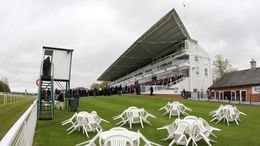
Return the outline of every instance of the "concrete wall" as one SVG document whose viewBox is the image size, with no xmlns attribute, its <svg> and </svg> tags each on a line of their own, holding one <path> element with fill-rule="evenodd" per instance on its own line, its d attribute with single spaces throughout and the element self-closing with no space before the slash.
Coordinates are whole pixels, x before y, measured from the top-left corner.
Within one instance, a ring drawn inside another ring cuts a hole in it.
<svg viewBox="0 0 260 146">
<path fill-rule="evenodd" d="M 190 88 L 192 93 L 194 90 L 194 89 L 201 92 L 206 92 L 206 91 L 211 84 L 212 86 L 212 73 L 210 56 L 198 43 L 194 41 L 186 40 L 187 45 L 188 44 L 190 51 Z M 207 69 L 207 75 L 205 75 L 205 69 Z M 196 73 L 199 72 L 199 74 Z"/>
</svg>

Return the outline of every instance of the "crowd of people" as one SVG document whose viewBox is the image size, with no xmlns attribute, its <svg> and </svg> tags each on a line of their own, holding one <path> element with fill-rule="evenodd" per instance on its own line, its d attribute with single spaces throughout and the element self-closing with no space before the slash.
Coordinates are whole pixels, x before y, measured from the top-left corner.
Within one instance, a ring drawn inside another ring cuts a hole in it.
<svg viewBox="0 0 260 146">
<path fill-rule="evenodd" d="M 128 94 L 132 94 L 136 93 L 137 95 L 141 94 L 141 88 L 139 84 L 133 84 L 129 86 L 120 86 L 122 85 L 116 86 L 111 86 L 113 87 L 108 86 L 102 89 L 100 89 L 98 90 L 97 88 L 91 89 L 87 91 L 87 96 L 98 96 L 105 95 L 103 96 L 117 95 Z"/>
<path fill-rule="evenodd" d="M 55 89 L 55 99 L 62 102 L 64 101 L 64 98 L 72 98 L 78 99 L 81 97 L 94 96 L 92 97 L 99 96 L 107 96 L 114 95 L 131 94 L 135 94 L 140 95 L 141 93 L 141 86 L 163 85 L 167 85 L 176 81 L 177 80 L 183 78 L 181 77 L 185 77 L 181 74 L 180 75 L 176 75 L 174 76 L 161 79 L 157 79 L 156 77 L 153 77 L 151 81 L 140 83 L 137 82 L 128 86 L 120 86 L 122 85 L 116 86 L 108 86 L 102 89 L 98 89 L 96 88 L 92 89 L 88 89 L 82 88 L 71 89 L 66 92 L 63 90 L 61 90 Z M 50 100 L 51 96 L 51 92 L 50 89 L 44 90 L 43 88 L 42 93 L 42 99 L 46 100 Z M 153 89 L 149 89 L 152 91 L 153 93 Z"/>
<path fill-rule="evenodd" d="M 171 77 L 167 77 L 162 79 L 157 79 L 156 77 L 151 80 L 150 81 L 141 83 L 141 86 L 145 86 L 158 85 L 167 85 L 171 83 L 173 83 L 177 80 L 183 78 L 181 77 L 185 77 L 181 74 L 179 75 L 175 75 Z"/>
</svg>

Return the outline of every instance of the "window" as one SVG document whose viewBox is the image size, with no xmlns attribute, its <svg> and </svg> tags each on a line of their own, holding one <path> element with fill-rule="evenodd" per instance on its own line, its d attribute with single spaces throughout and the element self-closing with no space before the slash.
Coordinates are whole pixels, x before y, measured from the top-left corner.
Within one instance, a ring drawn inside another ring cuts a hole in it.
<svg viewBox="0 0 260 146">
<path fill-rule="evenodd" d="M 205 76 L 208 76 L 208 70 L 209 69 L 205 68 Z"/>
<path fill-rule="evenodd" d="M 216 92 L 216 98 L 219 99 L 219 92 Z"/>
<path fill-rule="evenodd" d="M 198 61 L 198 56 L 195 56 L 195 61 Z"/>
<path fill-rule="evenodd" d="M 196 75 L 199 75 L 199 67 L 196 67 L 196 69 L 195 67 Z"/>
</svg>

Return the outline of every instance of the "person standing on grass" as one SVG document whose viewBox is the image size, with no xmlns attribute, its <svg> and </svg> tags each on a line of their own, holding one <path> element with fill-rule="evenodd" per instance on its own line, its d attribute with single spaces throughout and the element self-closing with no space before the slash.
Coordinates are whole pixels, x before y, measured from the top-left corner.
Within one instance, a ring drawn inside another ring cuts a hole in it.
<svg viewBox="0 0 260 146">
<path fill-rule="evenodd" d="M 79 97 L 79 92 L 80 91 L 76 90 L 74 96 L 75 99 L 77 103 L 77 108 L 79 105 L 79 101 L 80 95 Z"/>
<path fill-rule="evenodd" d="M 153 86 L 151 86 L 150 89 L 150 96 L 154 95 L 153 94 Z"/>
<path fill-rule="evenodd" d="M 64 105 L 64 96 L 63 92 L 65 91 L 60 91 L 58 97 L 58 101 L 59 109 L 60 107 L 63 111 Z"/>
<path fill-rule="evenodd" d="M 185 96 L 186 96 L 186 92 L 184 88 L 181 93 L 181 96 L 186 99 Z"/>
<path fill-rule="evenodd" d="M 94 88 L 93 92 L 93 96 L 96 97 L 97 93 L 97 88 Z"/>
<path fill-rule="evenodd" d="M 121 83 L 118 89 L 118 93 L 120 97 L 122 94 L 122 88 Z"/>
</svg>

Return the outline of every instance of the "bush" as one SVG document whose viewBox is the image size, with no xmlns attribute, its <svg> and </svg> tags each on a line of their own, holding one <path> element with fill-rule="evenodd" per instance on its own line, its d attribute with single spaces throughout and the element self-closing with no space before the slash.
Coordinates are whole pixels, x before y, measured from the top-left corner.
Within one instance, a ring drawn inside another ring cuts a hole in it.
<svg viewBox="0 0 260 146">
<path fill-rule="evenodd" d="M 0 81 L 0 92 L 10 92 L 10 90 L 9 85 L 5 83 L 2 81 Z"/>
</svg>

